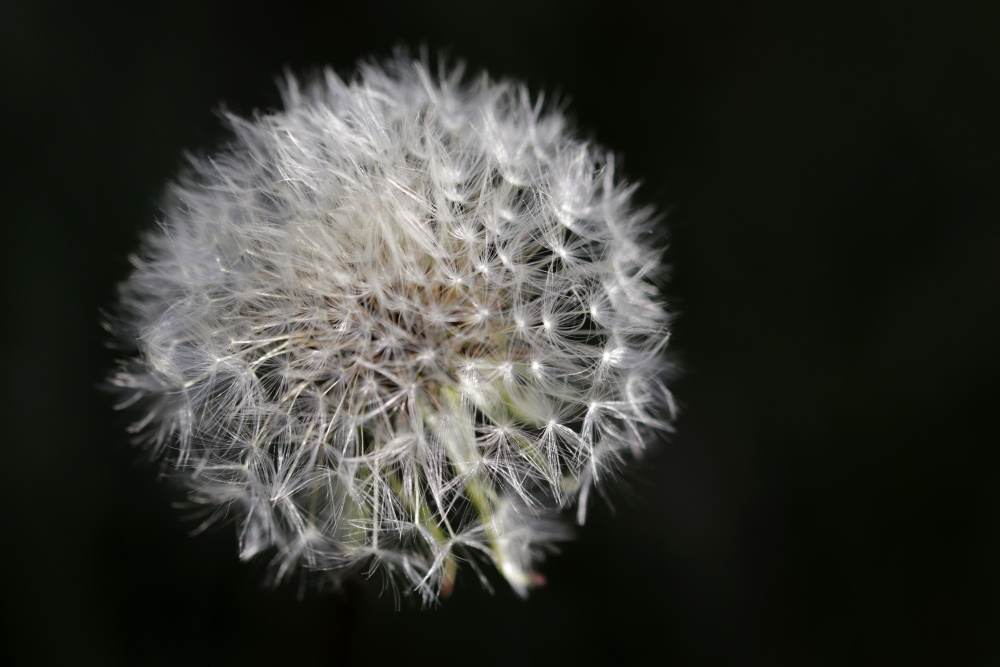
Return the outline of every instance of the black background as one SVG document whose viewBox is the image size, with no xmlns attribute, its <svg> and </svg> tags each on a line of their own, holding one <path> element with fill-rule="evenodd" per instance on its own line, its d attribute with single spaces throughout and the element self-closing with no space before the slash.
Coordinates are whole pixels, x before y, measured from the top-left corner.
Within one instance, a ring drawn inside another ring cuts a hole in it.
<svg viewBox="0 0 1000 667">
<path fill-rule="evenodd" d="M 1000 536 L 995 386 L 1000 370 L 1000 206 L 996 197 L 1000 130 L 1000 4 L 937 2 L 666 2 L 338 3 L 174 2 L 149 6 L 47 1 L 5 5 L 0 33 L 3 131 L 2 341 L 3 435 L 0 458 L 4 653 L 19 665 L 650 664 L 705 665 L 1000 664 Z M 213 111 L 221 104 L 241 114 L 278 105 L 274 81 L 286 67 L 299 72 L 327 63 L 348 74 L 359 57 L 387 54 L 398 43 L 449 50 L 473 66 L 567 95 L 581 130 L 620 154 L 628 177 L 644 182 L 639 198 L 669 212 L 672 306 L 680 314 L 672 343 L 687 372 L 673 387 L 683 408 L 677 435 L 631 469 L 624 486 L 544 568 L 550 583 L 523 603 L 499 582 L 492 597 L 470 579 L 436 609 L 395 608 L 374 579 L 333 598 L 260 587 L 263 564 L 239 564 L 232 528 L 190 538 L 192 523 L 170 504 L 181 499 L 125 440 L 123 419 L 96 388 L 111 362 L 97 312 L 111 303 L 139 231 L 153 224 L 163 186 L 180 166 L 182 151 L 207 149 L 226 138 Z"/>
</svg>

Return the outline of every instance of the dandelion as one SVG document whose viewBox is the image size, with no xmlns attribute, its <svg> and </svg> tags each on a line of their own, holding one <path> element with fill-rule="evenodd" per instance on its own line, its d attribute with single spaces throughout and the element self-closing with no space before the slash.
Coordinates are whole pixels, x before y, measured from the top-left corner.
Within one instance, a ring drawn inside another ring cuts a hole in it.
<svg viewBox="0 0 1000 667">
<path fill-rule="evenodd" d="M 632 205 L 633 188 L 616 178 L 613 156 L 574 135 L 563 116 L 518 85 L 428 64 L 400 54 L 381 64 L 366 64 L 348 81 L 329 71 L 308 86 L 289 76 L 283 89 L 284 109 L 247 119 L 226 116 L 235 136 L 222 151 L 193 163 L 170 191 L 159 228 L 145 237 L 108 328 L 136 349 L 110 377 L 123 399 L 142 415 L 130 430 L 189 486 L 191 500 L 238 524 L 241 558 L 270 553 L 277 581 L 304 570 L 338 581 L 351 572 L 382 570 L 429 602 L 450 591 L 459 569 L 491 563 L 520 595 L 544 580 L 534 567 L 551 543 L 566 537 L 557 513 L 575 504 L 582 524 L 589 494 L 657 432 L 669 428 L 674 405 L 664 384 L 668 315 L 651 279 L 660 267 L 658 250 L 646 242 L 653 228 L 652 210 Z"/>
</svg>

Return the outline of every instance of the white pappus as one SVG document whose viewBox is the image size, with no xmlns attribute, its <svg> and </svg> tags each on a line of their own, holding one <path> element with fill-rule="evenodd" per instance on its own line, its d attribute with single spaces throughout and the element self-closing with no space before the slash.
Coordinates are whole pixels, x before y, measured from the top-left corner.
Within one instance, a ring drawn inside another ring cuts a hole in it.
<svg viewBox="0 0 1000 667">
<path fill-rule="evenodd" d="M 660 251 L 649 242 L 655 225 L 651 209 L 633 206 L 633 187 L 616 178 L 613 156 L 575 135 L 562 114 L 514 84 L 398 56 L 362 66 L 352 80 L 328 72 L 308 86 L 289 76 L 283 92 L 284 109 L 246 119 L 227 116 L 235 137 L 217 154 L 197 159 L 169 192 L 160 226 L 145 237 L 108 326 L 119 340 L 135 347 L 110 378 L 125 405 L 141 413 L 131 431 L 189 485 L 192 500 L 237 521 L 242 558 L 270 552 L 278 580 L 304 568 L 338 580 L 351 571 L 381 568 L 429 602 L 450 591 L 462 561 L 494 564 L 518 594 L 543 581 L 534 566 L 548 545 L 565 536 L 556 513 L 578 502 L 581 523 L 589 491 L 672 422 L 675 405 L 663 381 L 671 365 L 663 356 L 670 318 L 651 279 L 661 268 Z"/>
</svg>

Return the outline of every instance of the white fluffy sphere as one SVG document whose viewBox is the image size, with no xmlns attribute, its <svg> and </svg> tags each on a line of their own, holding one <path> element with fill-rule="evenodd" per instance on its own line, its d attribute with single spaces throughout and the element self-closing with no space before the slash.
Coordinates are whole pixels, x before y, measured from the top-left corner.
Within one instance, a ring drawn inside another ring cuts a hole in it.
<svg viewBox="0 0 1000 667">
<path fill-rule="evenodd" d="M 196 161 L 171 191 L 160 228 L 146 237 L 120 294 L 120 311 L 111 326 L 119 338 L 136 346 L 111 379 L 142 415 L 134 427 L 137 440 L 156 449 L 191 487 L 191 498 L 238 522 L 242 557 L 272 552 L 278 580 L 302 566 L 338 578 L 357 567 L 384 568 L 429 601 L 451 588 L 460 560 L 492 562 L 520 594 L 541 581 L 532 562 L 561 531 L 553 513 L 577 502 L 581 522 L 588 492 L 630 453 L 639 453 L 653 431 L 669 428 L 674 406 L 662 380 L 669 367 L 662 354 L 668 335 L 668 315 L 649 276 L 659 270 L 659 251 L 647 242 L 653 228 L 649 210 L 632 204 L 633 189 L 615 179 L 613 157 L 573 134 L 559 111 L 546 110 L 522 87 L 482 76 L 467 82 L 456 68 L 433 76 L 427 65 L 400 55 L 380 65 L 364 65 L 350 82 L 329 73 L 305 88 L 289 77 L 282 111 L 229 120 L 236 137 L 223 151 Z"/>
</svg>

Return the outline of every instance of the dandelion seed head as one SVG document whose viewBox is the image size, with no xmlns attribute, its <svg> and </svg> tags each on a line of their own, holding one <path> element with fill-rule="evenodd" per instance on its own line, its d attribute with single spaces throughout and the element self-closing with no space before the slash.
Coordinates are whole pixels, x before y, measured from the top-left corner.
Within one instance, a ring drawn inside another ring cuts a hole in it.
<svg viewBox="0 0 1000 667">
<path fill-rule="evenodd" d="M 109 325 L 122 340 L 136 345 L 110 379 L 139 416 L 132 430 L 138 441 L 161 455 L 191 487 L 191 499 L 238 523 L 243 559 L 271 552 L 276 580 L 305 569 L 337 581 L 351 571 L 381 569 L 429 602 L 450 590 L 462 559 L 486 557 L 520 594 L 543 581 L 534 566 L 551 542 L 565 537 L 554 514 L 585 499 L 592 484 L 605 481 L 626 452 L 640 453 L 656 432 L 669 428 L 673 403 L 662 381 L 670 366 L 661 354 L 670 318 L 649 275 L 659 266 L 659 249 L 644 244 L 653 223 L 650 210 L 631 204 L 632 188 L 615 176 L 613 159 L 597 146 L 576 136 L 559 111 L 547 109 L 522 86 L 443 67 L 435 74 L 427 63 L 401 54 L 380 64 L 364 64 L 352 80 L 328 72 L 307 86 L 288 76 L 282 110 L 246 118 L 226 116 L 234 137 L 222 151 L 194 161 L 170 191 L 159 228 L 145 237 L 131 276 L 120 288 L 119 313 Z"/>
</svg>

